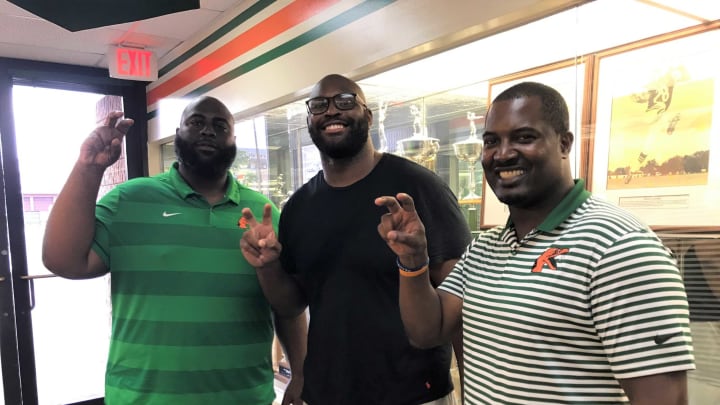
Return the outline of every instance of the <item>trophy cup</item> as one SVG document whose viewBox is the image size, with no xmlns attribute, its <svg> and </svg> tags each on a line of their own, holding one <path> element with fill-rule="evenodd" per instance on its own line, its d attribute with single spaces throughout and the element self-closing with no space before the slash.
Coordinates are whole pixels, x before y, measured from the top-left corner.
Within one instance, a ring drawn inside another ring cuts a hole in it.
<svg viewBox="0 0 720 405">
<path fill-rule="evenodd" d="M 437 153 L 439 149 L 439 140 L 436 138 L 431 138 L 427 136 L 427 131 L 423 123 L 422 111 L 415 105 L 410 105 L 410 112 L 414 118 L 413 123 L 413 135 L 409 138 L 398 141 L 398 150 L 401 155 L 435 172 L 435 161 Z"/>
<path fill-rule="evenodd" d="M 381 152 L 386 152 L 388 148 L 387 143 L 387 136 L 386 138 L 384 123 L 388 106 L 388 102 L 381 99 L 379 102 L 378 111 L 379 118 L 378 121 L 378 138 L 379 144 L 377 150 Z"/>
<path fill-rule="evenodd" d="M 474 112 L 467 112 L 467 118 L 470 122 L 470 135 L 466 140 L 454 143 L 453 146 L 454 152 L 457 158 L 462 161 L 467 162 L 468 166 L 468 194 L 462 197 L 461 200 L 471 200 L 478 199 L 481 197 L 476 194 L 475 170 L 475 166 L 481 155 L 482 149 L 482 141 L 476 138 L 476 127 L 474 121 L 477 118 Z"/>
</svg>

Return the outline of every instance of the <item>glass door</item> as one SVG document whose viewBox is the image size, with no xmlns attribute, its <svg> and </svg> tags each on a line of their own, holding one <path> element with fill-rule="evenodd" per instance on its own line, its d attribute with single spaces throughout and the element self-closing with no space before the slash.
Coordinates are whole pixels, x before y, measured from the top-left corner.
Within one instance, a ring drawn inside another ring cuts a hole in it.
<svg viewBox="0 0 720 405">
<path fill-rule="evenodd" d="M 78 156 L 81 144 L 109 111 L 122 109 L 122 97 L 73 91 L 14 85 L 12 90 L 16 145 L 22 197 L 22 211 L 27 272 L 22 278 L 29 281 L 32 329 L 38 400 L 39 405 L 69 404 L 104 397 L 104 373 L 110 336 L 111 316 L 109 276 L 80 281 L 62 279 L 52 274 L 43 266 L 41 254 L 42 241 L 48 215 Z M 107 170 L 101 193 L 107 192 L 113 185 L 128 179 L 125 160 L 122 156 L 116 165 Z"/>
<path fill-rule="evenodd" d="M 5 404 L 20 403 L 21 399 L 19 369 L 16 361 L 11 361 L 18 358 L 15 314 L 9 258 L 7 216 L 7 212 L 4 204 L 0 204 L 0 365 L 0 400 L 4 399 Z M 2 176 L 2 164 L 0 164 L 0 201 L 5 201 L 5 193 L 4 176 Z M 0 163 L 3 156 L 0 152 Z M 4 362 L 3 359 L 10 359 Z"/>
<path fill-rule="evenodd" d="M 0 378 L 6 405 L 69 404 L 103 404 L 104 371 L 107 355 L 110 327 L 109 280 L 105 278 L 83 281 L 71 281 L 56 277 L 43 268 L 41 257 L 41 242 L 48 213 L 52 210 L 54 198 L 62 186 L 79 154 L 79 147 L 101 117 L 111 110 L 123 110 L 136 121 L 123 146 L 123 156 L 117 165 L 107 169 L 101 194 L 128 178 L 147 175 L 147 103 L 145 83 L 109 78 L 106 69 L 13 59 L 0 58 Z"/>
</svg>

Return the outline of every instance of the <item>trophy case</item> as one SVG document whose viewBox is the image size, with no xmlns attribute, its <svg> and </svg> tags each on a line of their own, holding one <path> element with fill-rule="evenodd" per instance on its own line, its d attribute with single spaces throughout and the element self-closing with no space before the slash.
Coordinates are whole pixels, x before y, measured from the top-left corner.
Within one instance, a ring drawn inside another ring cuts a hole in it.
<svg viewBox="0 0 720 405">
<path fill-rule="evenodd" d="M 478 127 L 484 118 L 487 107 L 488 84 L 483 82 L 422 97 L 393 102 L 384 101 L 393 98 L 393 94 L 385 94 L 382 101 L 385 105 L 381 121 L 371 129 L 374 140 L 382 137 L 382 141 L 387 145 L 387 151 L 409 159 L 433 171 L 447 183 L 456 196 L 472 230 L 477 232 L 480 228 L 480 215 L 482 203 L 483 175 L 479 160 L 482 149 L 482 141 L 478 135 Z"/>
<path fill-rule="evenodd" d="M 484 82 L 427 95 L 420 90 L 416 92 L 399 91 L 386 86 L 364 85 L 367 107 L 373 112 L 373 123 L 370 129 L 370 138 L 377 150 L 405 157 L 433 171 L 450 186 L 457 198 L 472 230 L 479 231 L 483 183 L 482 169 L 479 160 L 481 149 L 480 131 L 487 106 L 488 84 Z M 236 127 L 237 137 L 264 138 L 263 143 L 256 149 L 268 167 L 255 168 L 244 176 L 249 186 L 263 191 L 281 208 L 291 194 L 321 170 L 320 156 L 308 133 L 304 100 L 300 100 L 269 111 L 254 119 L 238 123 Z"/>
</svg>

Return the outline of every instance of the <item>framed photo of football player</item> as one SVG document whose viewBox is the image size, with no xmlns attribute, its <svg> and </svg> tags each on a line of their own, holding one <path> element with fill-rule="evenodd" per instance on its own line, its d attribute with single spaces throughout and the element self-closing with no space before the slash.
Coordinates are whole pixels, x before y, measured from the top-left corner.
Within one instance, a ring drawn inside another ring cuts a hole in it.
<svg viewBox="0 0 720 405">
<path fill-rule="evenodd" d="M 720 96 L 720 64 L 713 55 L 720 36 L 717 30 L 597 58 L 596 104 L 591 191 L 632 212 L 651 225 L 670 226 L 704 225 L 709 226 L 720 224 L 720 116 L 716 99 Z"/>
</svg>

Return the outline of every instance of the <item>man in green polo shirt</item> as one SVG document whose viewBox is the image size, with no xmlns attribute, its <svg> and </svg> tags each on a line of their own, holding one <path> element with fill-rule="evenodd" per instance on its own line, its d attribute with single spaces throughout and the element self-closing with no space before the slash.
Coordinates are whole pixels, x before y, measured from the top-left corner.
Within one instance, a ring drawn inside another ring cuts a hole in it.
<svg viewBox="0 0 720 405">
<path fill-rule="evenodd" d="M 263 295 L 254 270 L 245 260 L 239 248 L 239 240 L 246 229 L 240 221 L 242 208 L 247 207 L 259 215 L 269 200 L 264 196 L 239 184 L 228 171 L 236 153 L 233 116 L 224 104 L 214 98 L 202 97 L 190 103 L 184 110 L 174 142 L 178 160 L 168 172 L 153 177 L 133 179 L 117 186 L 95 203 L 104 170 L 118 159 L 123 137 L 134 122 L 118 112 L 110 114 L 103 126 L 94 130 L 82 145 L 80 155 L 49 216 L 43 247 L 43 259 L 46 267 L 59 276 L 80 280 L 111 273 L 112 333 L 106 376 L 105 401 L 108 405 L 141 404 L 225 404 L 270 405 L 275 398 L 271 360 L 273 333 L 271 310 Z M 278 318 L 278 334 L 287 351 L 293 371 L 293 379 L 287 389 L 285 403 L 298 400 L 302 385 L 302 364 L 305 348 L 306 322 L 302 315 L 296 319 Z"/>
<path fill-rule="evenodd" d="M 377 230 L 397 255 L 400 269 L 400 309 L 408 337 L 417 347 L 430 347 L 447 341 L 463 326 L 465 376 L 464 393 L 466 404 L 633 404 L 674 405 L 687 404 L 686 371 L 694 368 L 688 316 L 688 303 L 676 262 L 651 229 L 627 212 L 586 192 L 583 180 L 573 180 L 569 155 L 573 141 L 566 102 L 556 90 L 542 84 L 525 81 L 506 90 L 495 99 L 487 112 L 481 159 L 487 182 L 499 200 L 509 206 L 509 221 L 478 236 L 437 291 L 431 287 L 426 270 L 427 251 L 423 224 L 417 216 L 411 195 L 380 196 L 375 203 L 388 209 Z"/>
</svg>

